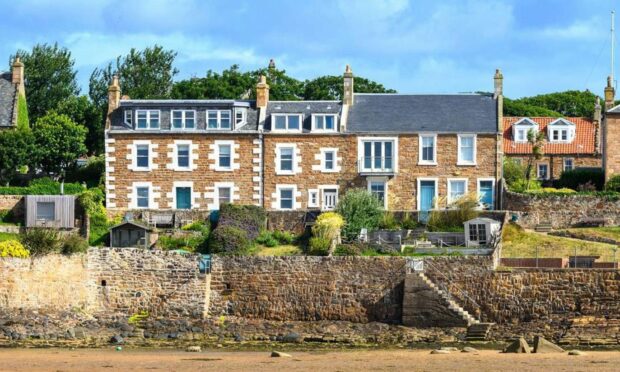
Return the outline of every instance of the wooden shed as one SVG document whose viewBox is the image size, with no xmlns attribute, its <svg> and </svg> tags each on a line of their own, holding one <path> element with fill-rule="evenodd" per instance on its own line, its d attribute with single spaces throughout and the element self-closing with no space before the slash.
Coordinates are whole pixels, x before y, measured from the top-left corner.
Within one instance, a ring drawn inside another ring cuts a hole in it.
<svg viewBox="0 0 620 372">
<path fill-rule="evenodd" d="M 110 247 L 123 248 L 135 247 L 140 248 L 149 248 L 151 244 L 151 237 L 152 229 L 145 225 L 143 225 L 134 221 L 125 221 L 110 228 Z"/>
<path fill-rule="evenodd" d="M 464 222 L 465 242 L 467 247 L 476 246 L 487 246 L 492 242 L 492 237 L 499 233 L 501 225 L 499 221 L 484 217 L 478 217 Z"/>
<path fill-rule="evenodd" d="M 42 227 L 70 229 L 75 228 L 75 196 L 71 195 L 26 195 L 25 200 L 26 208 L 25 227 Z"/>
</svg>

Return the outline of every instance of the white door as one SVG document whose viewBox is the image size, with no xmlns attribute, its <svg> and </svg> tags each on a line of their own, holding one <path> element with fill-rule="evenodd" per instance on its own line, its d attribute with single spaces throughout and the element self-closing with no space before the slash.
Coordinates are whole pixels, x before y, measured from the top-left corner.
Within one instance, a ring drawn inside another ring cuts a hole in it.
<svg viewBox="0 0 620 372">
<path fill-rule="evenodd" d="M 337 203 L 338 197 L 338 193 L 336 189 L 324 189 L 323 192 L 323 202 L 322 209 L 325 210 L 331 210 L 335 209 Z"/>
</svg>

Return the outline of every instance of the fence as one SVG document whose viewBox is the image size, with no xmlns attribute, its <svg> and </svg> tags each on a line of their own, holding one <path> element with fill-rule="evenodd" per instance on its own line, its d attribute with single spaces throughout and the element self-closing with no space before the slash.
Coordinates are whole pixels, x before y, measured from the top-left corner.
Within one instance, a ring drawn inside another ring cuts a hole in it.
<svg viewBox="0 0 620 372">
<path fill-rule="evenodd" d="M 538 245 L 526 250 L 524 248 L 514 252 L 505 250 L 501 261 L 501 266 L 520 268 L 545 268 L 568 269 L 617 269 L 620 267 L 618 262 L 620 254 L 617 246 L 609 244 L 589 242 L 577 243 L 576 241 L 575 246 L 557 247 L 547 247 Z"/>
</svg>

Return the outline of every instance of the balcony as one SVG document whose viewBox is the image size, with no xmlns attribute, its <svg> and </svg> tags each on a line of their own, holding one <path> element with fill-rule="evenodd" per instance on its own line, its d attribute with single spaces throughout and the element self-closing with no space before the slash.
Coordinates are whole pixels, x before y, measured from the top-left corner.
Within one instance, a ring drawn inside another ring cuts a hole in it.
<svg viewBox="0 0 620 372">
<path fill-rule="evenodd" d="M 361 175 L 393 175 L 396 173 L 396 169 L 393 157 L 383 157 L 372 156 L 368 157 L 363 157 L 358 160 L 358 173 Z"/>
</svg>

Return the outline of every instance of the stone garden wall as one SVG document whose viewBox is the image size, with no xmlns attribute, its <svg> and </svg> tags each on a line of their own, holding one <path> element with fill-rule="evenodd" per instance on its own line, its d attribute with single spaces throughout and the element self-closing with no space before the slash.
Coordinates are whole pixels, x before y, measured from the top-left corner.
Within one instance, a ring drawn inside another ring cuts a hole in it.
<svg viewBox="0 0 620 372">
<path fill-rule="evenodd" d="M 504 190 L 504 206 L 506 210 L 518 212 L 520 225 L 528 228 L 532 228 L 541 223 L 550 223 L 554 229 L 573 227 L 580 224 L 587 219 L 604 219 L 608 225 L 620 225 L 620 200 L 612 197 L 579 195 L 549 195 L 541 196 L 520 194 Z"/>
<path fill-rule="evenodd" d="M 21 195 L 0 195 L 0 211 L 12 211 L 14 218 L 22 219 L 24 215 L 25 203 L 25 197 Z"/>
<path fill-rule="evenodd" d="M 210 315 L 217 316 L 222 314 L 242 317 L 275 320 L 338 320 L 365 323 L 371 321 L 379 321 L 389 323 L 399 323 L 401 319 L 403 290 L 406 260 L 402 258 L 387 257 L 227 257 L 213 259 L 211 283 L 211 300 Z"/>
</svg>

